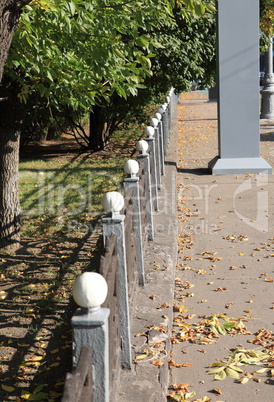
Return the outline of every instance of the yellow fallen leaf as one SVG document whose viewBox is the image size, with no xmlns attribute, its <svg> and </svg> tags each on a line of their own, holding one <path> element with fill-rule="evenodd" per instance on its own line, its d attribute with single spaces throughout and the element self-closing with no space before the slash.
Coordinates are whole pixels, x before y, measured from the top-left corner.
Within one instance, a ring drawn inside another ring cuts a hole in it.
<svg viewBox="0 0 274 402">
<path fill-rule="evenodd" d="M 2 300 L 6 299 L 7 295 L 8 295 L 8 293 L 4 291 L 0 291 L 0 300 Z"/>
<path fill-rule="evenodd" d="M 244 256 L 244 254 L 245 253 L 241 252 L 237 255 L 242 256 Z"/>
<path fill-rule="evenodd" d="M 141 360 L 149 356 L 147 354 L 143 354 L 141 355 L 136 356 L 136 360 Z"/>
<path fill-rule="evenodd" d="M 54 386 L 55 388 L 64 387 L 62 386 L 66 383 L 64 381 L 60 381 L 54 384 Z"/>
<path fill-rule="evenodd" d="M 186 309 L 185 310 L 184 305 L 181 305 L 179 308 L 179 312 L 182 313 L 188 312 L 190 311 Z"/>
<path fill-rule="evenodd" d="M 29 399 L 30 398 L 32 394 L 28 391 L 24 390 L 22 390 L 21 393 L 21 398 L 25 399 Z"/>
<path fill-rule="evenodd" d="M 51 354 L 55 354 L 59 352 L 59 349 L 53 349 L 55 350 L 51 350 L 50 353 Z"/>
<path fill-rule="evenodd" d="M 51 363 L 50 367 L 57 367 L 61 364 L 58 362 L 56 362 L 52 364 Z"/>
<path fill-rule="evenodd" d="M 1 386 L 4 391 L 8 392 L 12 392 L 16 389 L 15 388 L 11 386 L 7 386 L 2 384 L 2 386 Z"/>
<path fill-rule="evenodd" d="M 39 361 L 43 359 L 43 356 L 34 356 L 32 357 L 26 360 L 29 361 Z"/>
</svg>

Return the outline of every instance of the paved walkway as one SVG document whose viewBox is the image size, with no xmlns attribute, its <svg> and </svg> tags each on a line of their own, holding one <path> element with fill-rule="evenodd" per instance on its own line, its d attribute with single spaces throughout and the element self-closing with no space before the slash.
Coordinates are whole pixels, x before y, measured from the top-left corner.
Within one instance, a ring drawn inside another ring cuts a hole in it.
<svg viewBox="0 0 274 402">
<path fill-rule="evenodd" d="M 269 366 L 264 365 L 260 367 L 252 365 L 235 366 L 232 359 L 232 369 L 239 368 L 243 370 L 239 375 L 243 383 L 229 377 L 219 381 L 214 380 L 214 375 L 206 374 L 211 364 L 232 356 L 232 348 L 261 349 L 263 345 L 274 345 L 273 327 L 274 323 L 274 235 L 273 231 L 274 195 L 274 180 L 272 175 L 237 175 L 211 176 L 207 170 L 207 164 L 217 153 L 217 103 L 208 101 L 206 91 L 183 95 L 179 109 L 179 123 L 178 188 L 179 256 L 175 278 L 175 309 L 172 358 L 175 366 L 171 371 L 170 384 L 186 384 L 187 391 L 182 385 L 182 392 L 196 392 L 195 397 L 188 399 L 193 400 L 207 396 L 211 401 L 238 402 L 253 402 L 257 401 L 274 402 L 274 381 L 268 375 L 274 364 L 274 360 L 268 360 Z M 266 121 L 262 121 L 262 155 L 273 167 L 274 157 L 274 126 Z M 234 334 L 227 334 L 223 323 L 233 321 L 234 318 Z M 263 373 L 249 375 L 262 367 L 269 368 Z M 209 331 L 209 325 L 214 326 L 217 331 L 216 337 Z M 220 375 L 235 374 L 235 372 L 220 370 Z M 262 356 L 254 356 L 253 361 L 263 362 Z M 257 337 L 263 329 L 264 340 Z M 251 361 L 249 353 L 244 359 Z"/>
<path fill-rule="evenodd" d="M 191 401 L 256 402 L 274 402 L 273 380 L 268 375 L 272 366 L 241 366 L 244 385 L 232 378 L 216 381 L 213 375 L 206 374 L 211 364 L 232 355 L 231 348 L 261 349 L 262 341 L 267 346 L 274 344 L 273 332 L 274 316 L 274 249 L 273 216 L 274 179 L 272 175 L 239 175 L 211 176 L 207 169 L 208 162 L 217 155 L 217 106 L 215 102 L 208 102 L 207 93 L 198 91 L 182 96 L 178 111 L 178 124 L 175 116 L 167 157 L 166 174 L 163 179 L 159 212 L 155 214 L 155 241 L 150 244 L 145 254 L 146 286 L 138 291 L 136 307 L 132 316 L 132 352 L 135 363 L 132 372 L 122 372 L 117 402 L 165 402 L 167 392 L 174 395 L 177 391 L 170 386 L 176 384 L 182 394 L 193 393 L 170 401 L 183 400 Z M 274 125 L 267 121 L 262 121 L 261 149 L 263 157 L 274 167 Z M 253 375 L 251 379 L 245 372 L 251 373 L 263 367 L 268 368 L 265 372 Z M 224 323 L 228 327 L 234 325 L 234 334 L 226 334 Z M 210 323 L 219 332 L 214 336 L 209 330 Z M 251 359 L 250 354 L 238 356 L 240 358 Z M 261 329 L 264 339 L 256 337 Z M 257 355 L 257 361 L 262 361 L 262 356 Z"/>
</svg>

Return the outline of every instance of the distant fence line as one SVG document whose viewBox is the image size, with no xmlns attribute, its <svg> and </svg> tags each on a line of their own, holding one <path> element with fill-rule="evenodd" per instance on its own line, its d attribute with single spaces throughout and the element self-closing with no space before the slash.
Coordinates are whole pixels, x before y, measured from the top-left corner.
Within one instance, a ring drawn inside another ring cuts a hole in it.
<svg viewBox="0 0 274 402">
<path fill-rule="evenodd" d="M 73 329 L 73 373 L 67 373 L 62 402 L 109 402 L 109 394 L 115 402 L 121 369 L 131 370 L 132 366 L 130 327 L 131 317 L 137 287 L 145 285 L 145 275 L 143 255 L 146 242 L 154 240 L 153 213 L 158 210 L 158 193 L 161 189 L 161 178 L 165 173 L 165 157 L 169 139 L 172 118 L 178 97 L 172 88 L 163 104 L 157 111 L 145 130 L 146 138 L 137 143 L 137 148 L 140 153 L 137 157 L 137 161 L 129 160 L 125 166 L 125 172 L 129 175 L 124 180 L 124 197 L 115 192 L 105 194 L 104 208 L 107 214 L 102 219 L 104 247 L 100 262 L 99 272 L 106 280 L 108 287 L 108 292 L 102 307 L 98 306 L 90 308 L 81 307 L 77 309 L 71 321 Z"/>
</svg>

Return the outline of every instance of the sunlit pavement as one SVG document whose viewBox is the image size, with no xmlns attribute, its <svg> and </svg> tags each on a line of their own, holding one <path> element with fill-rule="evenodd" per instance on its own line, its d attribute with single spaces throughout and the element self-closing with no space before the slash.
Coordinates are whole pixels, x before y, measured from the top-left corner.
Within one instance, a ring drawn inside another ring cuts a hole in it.
<svg viewBox="0 0 274 402">
<path fill-rule="evenodd" d="M 207 92 L 198 91 L 181 97 L 178 114 L 178 169 L 177 180 L 178 202 L 178 259 L 175 276 L 175 310 L 172 342 L 171 373 L 169 382 L 171 399 L 186 393 L 190 400 L 235 402 L 273 401 L 273 372 L 274 360 L 273 355 L 274 295 L 273 291 L 274 271 L 274 248 L 273 215 L 274 180 L 272 175 L 258 174 L 213 176 L 207 169 L 208 162 L 218 154 L 217 125 L 217 103 L 208 101 Z M 273 167 L 274 161 L 274 127 L 270 121 L 262 120 L 261 125 L 261 154 Z M 213 374 L 207 374 L 211 364 L 224 362 L 213 367 L 219 369 Z M 266 346 L 264 354 L 253 350 L 259 351 Z M 237 348 L 247 350 L 241 354 Z"/>
</svg>

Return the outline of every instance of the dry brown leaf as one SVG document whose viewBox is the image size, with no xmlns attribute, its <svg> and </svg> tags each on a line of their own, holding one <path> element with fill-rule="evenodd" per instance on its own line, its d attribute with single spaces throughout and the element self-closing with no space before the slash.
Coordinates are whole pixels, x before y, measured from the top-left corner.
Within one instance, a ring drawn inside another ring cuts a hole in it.
<svg viewBox="0 0 274 402">
<path fill-rule="evenodd" d="M 174 390 L 183 390 L 187 390 L 187 386 L 188 387 L 191 385 L 189 384 L 173 384 L 172 387 Z M 183 391 L 185 392 L 187 391 Z"/>
<path fill-rule="evenodd" d="M 217 394 L 218 395 L 222 395 L 222 391 L 219 389 L 212 389 L 211 392 Z"/>
<path fill-rule="evenodd" d="M 183 363 L 181 364 L 177 363 L 172 359 L 170 359 L 169 362 L 169 366 L 170 368 L 177 367 L 175 368 L 185 367 L 189 367 L 193 364 L 189 363 Z"/>
<path fill-rule="evenodd" d="M 152 361 L 151 364 L 155 366 L 160 366 L 164 365 L 164 362 L 158 361 Z"/>
</svg>

